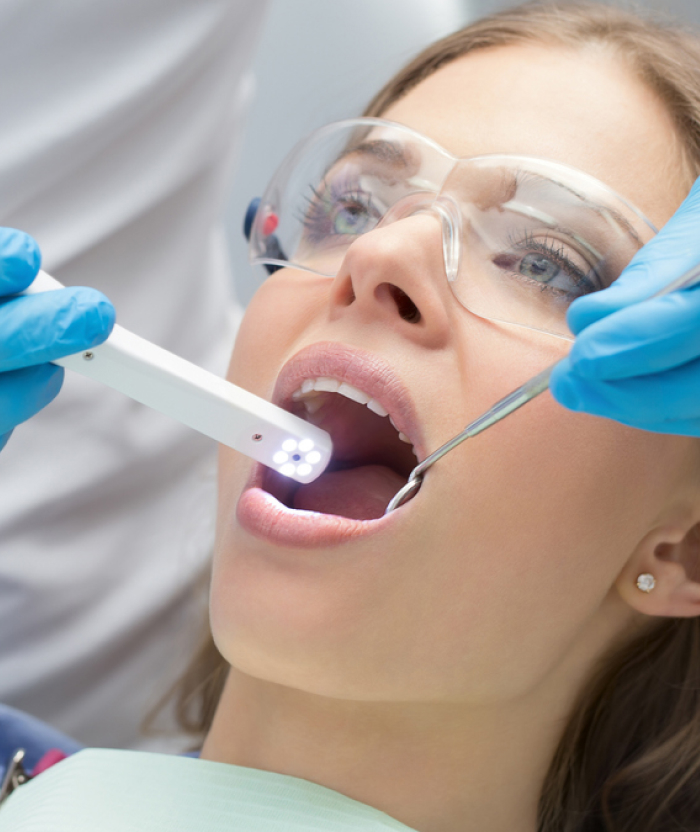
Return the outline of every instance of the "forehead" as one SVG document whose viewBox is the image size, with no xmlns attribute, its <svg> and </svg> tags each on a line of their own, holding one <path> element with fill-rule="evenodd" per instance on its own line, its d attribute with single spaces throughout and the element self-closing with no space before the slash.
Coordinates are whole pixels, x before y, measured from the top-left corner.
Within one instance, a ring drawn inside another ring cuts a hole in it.
<svg viewBox="0 0 700 832">
<path fill-rule="evenodd" d="M 600 179 L 642 210 L 659 227 L 665 223 L 683 199 L 690 185 L 680 180 L 678 140 L 669 114 L 653 92 L 640 82 L 621 60 L 605 49 L 574 50 L 532 44 L 483 49 L 456 60 L 439 69 L 381 115 L 414 128 L 461 157 L 493 153 L 506 153 L 540 157 L 572 165 Z"/>
</svg>

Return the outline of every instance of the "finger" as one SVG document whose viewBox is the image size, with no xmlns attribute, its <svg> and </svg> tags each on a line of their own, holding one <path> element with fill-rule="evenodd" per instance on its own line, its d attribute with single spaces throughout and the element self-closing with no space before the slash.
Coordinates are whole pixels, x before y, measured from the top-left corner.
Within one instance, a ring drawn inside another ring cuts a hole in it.
<svg viewBox="0 0 700 832">
<path fill-rule="evenodd" d="M 567 322 L 572 332 L 576 335 L 596 321 L 624 307 L 648 298 L 677 278 L 700 263 L 700 179 L 698 179 L 687 197 L 673 216 L 657 235 L 641 248 L 617 280 L 608 288 L 582 297 L 573 302 L 568 311 Z"/>
<path fill-rule="evenodd" d="M 33 238 L 21 231 L 9 228 L 0 227 L 0 296 L 6 296 L 21 292 L 31 284 L 39 270 L 41 263 L 41 255 L 37 244 Z"/>
<path fill-rule="evenodd" d="M 700 388 L 700 359 L 661 373 L 646 376 L 608 381 L 603 380 L 589 381 L 571 372 L 568 357 L 555 367 L 550 378 L 550 389 L 555 399 L 569 409 L 607 417 L 628 424 L 662 432 L 676 432 L 668 429 L 668 423 L 696 421 L 700 416 L 700 399 L 696 393 Z"/>
<path fill-rule="evenodd" d="M 700 291 L 690 290 L 686 292 L 676 292 L 624 308 L 592 324 L 581 332 L 572 346 L 569 356 L 571 370 L 581 377 L 588 379 L 610 380 L 651 374 L 664 371 L 691 361 L 700 356 Z"/>
<path fill-rule="evenodd" d="M 1 374 L 0 379 L 0 436 L 8 433 L 17 425 L 29 419 L 53 400 L 60 390 L 64 375 L 64 369 L 48 363 Z"/>
<path fill-rule="evenodd" d="M 115 317 L 114 308 L 105 296 L 93 289 L 81 288 L 69 288 L 5 300 L 0 305 L 0 372 L 43 363 L 90 348 L 104 341 L 112 330 Z"/>
</svg>

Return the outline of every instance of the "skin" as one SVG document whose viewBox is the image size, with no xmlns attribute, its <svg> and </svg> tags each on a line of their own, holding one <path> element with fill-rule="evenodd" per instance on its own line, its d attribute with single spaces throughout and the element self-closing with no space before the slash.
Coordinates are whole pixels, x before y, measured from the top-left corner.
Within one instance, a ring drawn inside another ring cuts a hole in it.
<svg viewBox="0 0 700 832">
<path fill-rule="evenodd" d="M 690 439 L 652 434 L 560 408 L 547 393 L 477 439 L 466 443 L 432 471 L 424 487 L 390 532 L 323 550 L 283 549 L 248 534 L 238 526 L 234 511 L 252 464 L 225 449 L 221 453 L 219 521 L 211 601 L 213 637 L 232 668 L 202 757 L 306 778 L 378 808 L 421 832 L 534 832 L 541 786 L 573 702 L 594 663 L 606 650 L 666 616 L 700 615 L 700 584 L 695 582 L 700 514 L 697 443 Z M 356 239 L 334 280 L 284 269 L 266 281 L 249 307 L 231 363 L 229 379 L 262 396 L 270 396 L 281 367 L 300 349 L 320 341 L 334 341 L 374 352 L 390 362 L 413 395 L 430 451 L 487 407 L 561 354 L 560 342 L 479 319 L 458 304 L 445 281 L 438 224 L 419 214 Z M 568 163 L 597 177 L 636 204 L 659 227 L 669 219 L 689 188 L 668 158 L 677 141 L 664 107 L 620 61 L 601 49 L 580 52 L 528 44 L 481 51 L 443 67 L 390 108 L 385 117 L 411 126 L 460 156 L 500 152 L 538 156 Z M 422 312 L 420 324 L 401 319 L 389 287 L 400 287 Z M 648 596 L 634 586 L 639 573 L 654 573 L 658 587 Z"/>
</svg>

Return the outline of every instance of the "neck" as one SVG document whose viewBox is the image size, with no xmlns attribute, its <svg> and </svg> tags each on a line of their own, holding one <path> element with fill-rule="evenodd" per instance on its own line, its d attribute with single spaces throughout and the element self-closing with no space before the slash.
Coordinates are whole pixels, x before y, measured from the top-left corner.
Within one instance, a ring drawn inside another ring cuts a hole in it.
<svg viewBox="0 0 700 832">
<path fill-rule="evenodd" d="M 231 669 L 216 715 L 200 756 L 206 759 L 285 774 L 315 782 L 382 811 L 421 832 L 535 832 L 537 826 L 537 802 L 570 703 L 566 697 L 536 694 L 495 707 L 475 709 L 456 704 L 359 702 L 330 699 L 261 680 Z"/>
</svg>

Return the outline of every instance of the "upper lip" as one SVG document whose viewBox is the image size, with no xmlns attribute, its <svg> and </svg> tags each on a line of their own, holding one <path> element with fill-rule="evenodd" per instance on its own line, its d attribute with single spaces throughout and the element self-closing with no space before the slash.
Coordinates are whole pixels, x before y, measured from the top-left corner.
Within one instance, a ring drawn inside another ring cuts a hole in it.
<svg viewBox="0 0 700 832">
<path fill-rule="evenodd" d="M 347 345 L 334 342 L 321 342 L 309 346 L 299 351 L 284 365 L 277 379 L 272 398 L 273 403 L 288 410 L 293 405 L 292 394 L 299 389 L 303 381 L 308 378 L 331 377 L 347 383 L 361 390 L 378 402 L 387 410 L 397 429 L 410 439 L 419 460 L 425 457 L 424 440 L 411 395 L 391 365 L 384 359 L 374 354 Z"/>
</svg>

